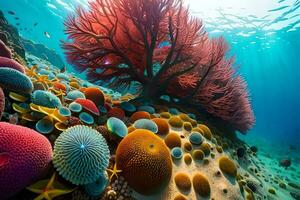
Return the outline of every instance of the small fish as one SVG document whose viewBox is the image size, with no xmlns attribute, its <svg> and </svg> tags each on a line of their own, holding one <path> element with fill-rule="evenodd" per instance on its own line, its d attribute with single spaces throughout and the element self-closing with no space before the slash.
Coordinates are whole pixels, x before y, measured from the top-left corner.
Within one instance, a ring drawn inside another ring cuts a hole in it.
<svg viewBox="0 0 300 200">
<path fill-rule="evenodd" d="M 13 15 L 15 15 L 15 12 L 11 11 L 8 11 L 8 14 Z"/>
<path fill-rule="evenodd" d="M 21 23 L 16 23 L 17 26 L 21 25 L 19 24 Z"/>
<path fill-rule="evenodd" d="M 19 20 L 19 17 L 15 17 L 15 20 Z"/>
<path fill-rule="evenodd" d="M 35 24 L 34 22 L 34 26 L 37 26 L 38 25 L 37 21 Z"/>
<path fill-rule="evenodd" d="M 279 161 L 279 166 L 281 166 L 287 169 L 290 165 L 291 167 L 291 160 L 289 159 L 283 159 Z"/>
<path fill-rule="evenodd" d="M 44 32 L 44 34 L 47 38 L 51 38 L 50 34 L 48 32 Z"/>
</svg>

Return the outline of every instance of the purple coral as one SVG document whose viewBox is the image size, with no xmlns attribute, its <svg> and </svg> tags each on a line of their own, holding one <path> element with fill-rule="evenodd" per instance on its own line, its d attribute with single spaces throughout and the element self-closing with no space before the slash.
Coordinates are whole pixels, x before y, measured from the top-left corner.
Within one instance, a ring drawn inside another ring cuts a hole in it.
<svg viewBox="0 0 300 200">
<path fill-rule="evenodd" d="M 15 60 L 4 57 L 1 57 L 0 55 L 0 68 L 5 67 L 9 68 L 14 69 L 22 73 L 25 73 L 25 69 L 24 66 L 23 66 L 17 62 Z"/>
<path fill-rule="evenodd" d="M 0 189 L 1 199 L 8 199 L 21 190 L 29 184 L 36 180 L 48 167 L 52 157 L 52 148 L 50 143 L 47 138 L 33 130 L 28 128 L 3 122 L 0 122 Z"/>
</svg>

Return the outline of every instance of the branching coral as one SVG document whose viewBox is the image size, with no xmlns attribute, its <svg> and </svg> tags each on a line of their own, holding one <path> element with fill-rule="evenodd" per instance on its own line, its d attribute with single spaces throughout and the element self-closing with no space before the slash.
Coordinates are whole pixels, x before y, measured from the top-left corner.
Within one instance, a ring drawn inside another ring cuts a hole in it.
<svg viewBox="0 0 300 200">
<path fill-rule="evenodd" d="M 89 2 L 89 11 L 78 7 L 76 15 L 69 16 L 65 23 L 67 33 L 72 42 L 64 42 L 63 47 L 66 51 L 67 59 L 80 71 L 86 71 L 89 80 L 102 84 L 107 84 L 117 88 L 128 87 L 137 83 L 143 85 L 143 95 L 150 96 L 159 96 L 166 93 L 179 98 L 183 101 L 200 106 L 211 114 L 228 122 L 237 130 L 245 132 L 253 125 L 254 119 L 244 81 L 234 71 L 232 58 L 226 58 L 228 46 L 222 37 L 210 39 L 204 30 L 202 21 L 190 16 L 188 8 L 183 7 L 183 0 L 96 0 Z"/>
</svg>

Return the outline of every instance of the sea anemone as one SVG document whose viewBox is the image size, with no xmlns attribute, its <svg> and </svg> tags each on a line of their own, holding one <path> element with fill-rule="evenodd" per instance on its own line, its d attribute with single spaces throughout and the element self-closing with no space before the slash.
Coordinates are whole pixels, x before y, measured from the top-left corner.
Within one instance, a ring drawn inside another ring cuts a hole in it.
<svg viewBox="0 0 300 200">
<path fill-rule="evenodd" d="M 156 124 L 158 128 L 158 132 L 156 132 L 160 135 L 164 135 L 168 134 L 170 129 L 169 126 L 169 125 L 166 120 L 159 118 L 153 118 L 152 121 L 154 121 Z"/>
<path fill-rule="evenodd" d="M 31 93 L 33 89 L 33 85 L 31 81 L 27 76 L 20 72 L 14 69 L 9 68 L 5 67 L 1 67 L 0 70 L 0 87 L 5 90 L 6 89 L 12 91 L 23 93 Z"/>
<path fill-rule="evenodd" d="M 47 91 L 39 90 L 37 90 L 32 93 L 32 103 L 37 104 L 35 105 L 43 106 L 49 108 L 57 108 L 61 106 L 62 105 L 60 99 L 52 93 Z"/>
<path fill-rule="evenodd" d="M 52 150 L 51 145 L 47 138 L 33 130 L 28 128 L 3 122 L 0 122 L 0 145 L 1 149 L 0 160 L 0 189 L 1 199 L 6 199 L 10 197 L 15 194 L 34 181 L 47 169 L 51 161 L 52 154 Z"/>
<path fill-rule="evenodd" d="M 75 102 L 79 104 L 86 110 L 98 116 L 100 115 L 99 111 L 97 107 L 94 102 L 88 99 L 79 98 L 74 101 Z"/>
<path fill-rule="evenodd" d="M 24 74 L 25 73 L 25 69 L 24 66 L 23 66 L 17 62 L 15 60 L 4 57 L 1 57 L 0 55 L 0 68 L 10 68 L 18 71 Z"/>
<path fill-rule="evenodd" d="M 123 121 L 119 119 L 114 117 L 110 117 L 107 121 L 107 127 L 109 131 L 120 138 L 126 137 L 125 136 L 128 134 L 128 130 L 126 126 Z"/>
<path fill-rule="evenodd" d="M 157 133 L 158 131 L 158 127 L 155 122 L 152 121 L 148 119 L 138 119 L 140 120 L 136 120 L 133 125 L 134 128 L 137 129 L 146 129 L 151 131 L 152 132 Z"/>
<path fill-rule="evenodd" d="M 156 135 L 149 130 L 141 129 L 137 129 L 131 133 L 126 136 L 119 144 L 116 153 L 116 163 L 118 169 L 122 170 L 123 175 L 128 183 L 133 189 L 142 194 L 152 194 L 158 191 L 164 187 L 169 181 L 171 177 L 172 171 L 172 165 L 171 156 L 169 151 L 167 147 L 161 139 Z"/>
<path fill-rule="evenodd" d="M 201 196 L 205 197 L 208 196 L 209 196 L 211 189 L 210 190 L 210 185 L 208 180 L 205 176 L 200 173 L 196 173 L 198 174 L 195 174 L 192 181 L 193 181 L 193 185 L 195 192 Z"/>
<path fill-rule="evenodd" d="M 95 130 L 87 126 L 82 125 L 78 125 L 68 128 L 66 131 L 59 135 L 55 142 L 54 149 L 53 163 L 59 174 L 67 180 L 76 185 L 82 185 L 94 182 L 102 175 L 108 166 L 109 162 L 110 155 L 107 143 L 101 134 L 100 134 Z"/>
<path fill-rule="evenodd" d="M 181 140 L 178 134 L 174 132 L 169 133 L 165 138 L 164 141 L 167 146 L 171 149 L 175 147 L 181 147 Z"/>
<path fill-rule="evenodd" d="M 85 88 L 84 93 L 85 97 L 90 100 L 94 102 L 96 106 L 103 106 L 105 101 L 105 98 L 103 93 L 99 88 L 95 87 L 87 87 L 89 88 Z"/>
</svg>

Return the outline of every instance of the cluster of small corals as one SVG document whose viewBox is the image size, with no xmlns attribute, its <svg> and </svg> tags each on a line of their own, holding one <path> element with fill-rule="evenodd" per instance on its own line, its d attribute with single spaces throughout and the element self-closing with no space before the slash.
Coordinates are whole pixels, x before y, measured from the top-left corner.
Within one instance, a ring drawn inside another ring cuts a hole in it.
<svg viewBox="0 0 300 200">
<path fill-rule="evenodd" d="M 124 177 L 120 176 L 119 178 L 114 181 L 111 185 L 112 186 L 109 186 L 105 196 L 106 199 L 109 199 L 114 200 L 112 199 L 119 200 L 133 200 L 133 198 L 131 196 L 132 190 L 129 186 L 127 182 L 125 181 Z"/>
</svg>

